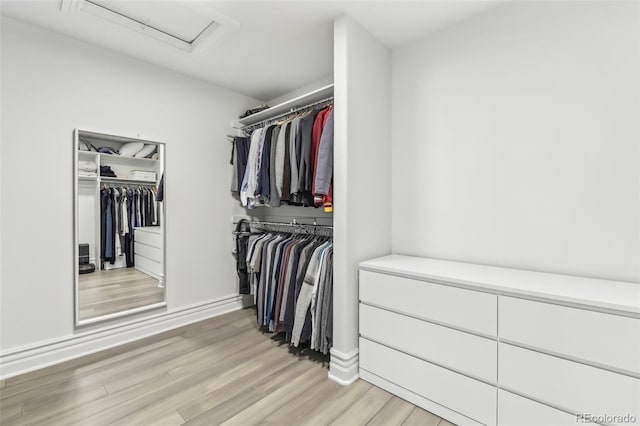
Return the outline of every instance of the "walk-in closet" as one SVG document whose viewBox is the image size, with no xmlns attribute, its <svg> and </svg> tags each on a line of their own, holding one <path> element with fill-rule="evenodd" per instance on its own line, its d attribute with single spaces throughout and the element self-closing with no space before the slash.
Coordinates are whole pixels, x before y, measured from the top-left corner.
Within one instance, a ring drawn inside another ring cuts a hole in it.
<svg viewBox="0 0 640 426">
<path fill-rule="evenodd" d="M 461 1 L 1 0 L 0 19 L 0 425 L 272 425 L 499 426 L 640 425 L 640 2 L 620 0 L 570 1 L 465 0 Z"/>
</svg>

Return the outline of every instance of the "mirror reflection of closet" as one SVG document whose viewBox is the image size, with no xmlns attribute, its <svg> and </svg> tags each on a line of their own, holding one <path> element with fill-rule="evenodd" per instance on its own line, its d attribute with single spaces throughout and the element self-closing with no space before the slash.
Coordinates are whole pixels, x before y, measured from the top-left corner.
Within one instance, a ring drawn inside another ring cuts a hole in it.
<svg viewBox="0 0 640 426">
<path fill-rule="evenodd" d="M 75 280 L 75 317 L 77 326 L 83 325 L 166 306 L 165 291 L 165 245 L 164 206 L 165 202 L 163 182 L 165 145 L 160 142 L 144 140 L 76 129 L 74 133 L 74 192 L 75 232 L 74 244 Z"/>
</svg>

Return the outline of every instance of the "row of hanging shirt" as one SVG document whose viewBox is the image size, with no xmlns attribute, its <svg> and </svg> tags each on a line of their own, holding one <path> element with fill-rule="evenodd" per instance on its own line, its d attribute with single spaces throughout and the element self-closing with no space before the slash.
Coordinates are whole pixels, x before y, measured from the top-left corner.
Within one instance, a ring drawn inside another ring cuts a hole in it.
<svg viewBox="0 0 640 426">
<path fill-rule="evenodd" d="M 332 346 L 333 256 L 333 241 L 327 237 L 270 232 L 258 234 L 252 234 L 246 240 L 246 248 L 237 253 L 243 255 L 252 284 L 256 304 L 258 325 L 263 326 L 272 332 L 284 332 L 288 341 L 296 347 L 305 342 L 309 342 L 311 349 L 327 354 Z"/>
<path fill-rule="evenodd" d="M 284 204 L 303 206 L 324 206 L 325 212 L 332 212 L 333 144 L 334 135 L 333 122 L 333 103 L 327 106 L 315 108 L 277 123 L 273 123 L 254 130 L 249 137 L 235 137 L 231 162 L 233 166 L 232 194 L 241 200 L 242 205 L 251 208 L 264 205 L 274 207 Z"/>
<path fill-rule="evenodd" d="M 134 227 L 159 225 L 157 201 L 157 191 L 155 187 L 145 187 L 141 186 L 135 187 L 111 186 L 106 185 L 100 190 L 101 204 L 101 256 L 103 261 L 114 264 L 118 256 L 125 256 L 126 267 L 134 267 Z"/>
</svg>

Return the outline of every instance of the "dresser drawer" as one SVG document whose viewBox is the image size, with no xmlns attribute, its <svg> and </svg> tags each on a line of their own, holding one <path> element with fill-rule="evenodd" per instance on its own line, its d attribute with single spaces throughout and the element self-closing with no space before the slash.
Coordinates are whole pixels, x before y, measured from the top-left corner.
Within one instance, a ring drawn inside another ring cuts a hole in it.
<svg viewBox="0 0 640 426">
<path fill-rule="evenodd" d="M 361 270 L 359 284 L 360 297 L 361 301 L 453 326 L 493 336 L 497 334 L 497 295 L 427 282 Z"/>
<path fill-rule="evenodd" d="M 152 260 L 138 254 L 135 254 L 135 267 L 141 271 L 147 273 L 153 274 L 159 277 L 164 276 L 162 265 L 161 263 Z"/>
<path fill-rule="evenodd" d="M 162 252 L 160 248 L 150 246 L 146 244 L 137 241 L 134 246 L 135 248 L 135 254 L 143 256 L 151 260 L 162 263 Z"/>
<path fill-rule="evenodd" d="M 496 388 L 481 382 L 368 340 L 360 337 L 360 347 L 359 352 L 360 368 L 378 376 L 419 395 L 475 420 L 488 425 L 496 425 Z"/>
<path fill-rule="evenodd" d="M 575 426 L 577 423 L 576 416 L 539 403 L 512 393 L 500 389 L 498 392 L 498 426 Z"/>
<path fill-rule="evenodd" d="M 602 313 L 509 297 L 499 296 L 499 327 L 501 338 L 570 357 L 634 372 L 640 375 L 640 319 Z"/>
<path fill-rule="evenodd" d="M 162 234 L 158 232 L 143 230 L 145 229 L 137 229 L 134 231 L 135 239 L 135 243 L 139 242 L 148 245 L 152 247 L 161 248 L 163 247 L 162 240 Z"/>
<path fill-rule="evenodd" d="M 493 383 L 497 382 L 497 341 L 481 337 L 366 305 L 361 304 L 359 314 L 360 334 L 364 337 L 382 343 L 426 360 L 484 380 Z"/>
<path fill-rule="evenodd" d="M 589 413 L 595 415 L 621 416 L 630 415 L 640 418 L 640 379 L 570 361 L 560 358 L 513 346 L 508 344 L 499 343 L 499 385 L 542 402 L 551 404 L 573 413 Z"/>
</svg>

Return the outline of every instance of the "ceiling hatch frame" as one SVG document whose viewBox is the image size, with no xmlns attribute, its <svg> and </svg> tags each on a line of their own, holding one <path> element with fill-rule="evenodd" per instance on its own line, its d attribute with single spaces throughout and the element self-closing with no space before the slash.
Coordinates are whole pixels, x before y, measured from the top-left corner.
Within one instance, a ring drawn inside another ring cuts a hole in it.
<svg viewBox="0 0 640 426">
<path fill-rule="evenodd" d="M 205 47 L 209 47 L 220 42 L 240 26 L 237 22 L 225 16 L 206 8 L 200 7 L 196 4 L 184 2 L 184 5 L 205 16 L 212 21 L 190 42 L 163 30 L 156 28 L 151 24 L 146 23 L 88 0 L 61 0 L 60 7 L 61 12 L 83 12 L 118 25 L 190 54 L 196 54 Z"/>
</svg>

